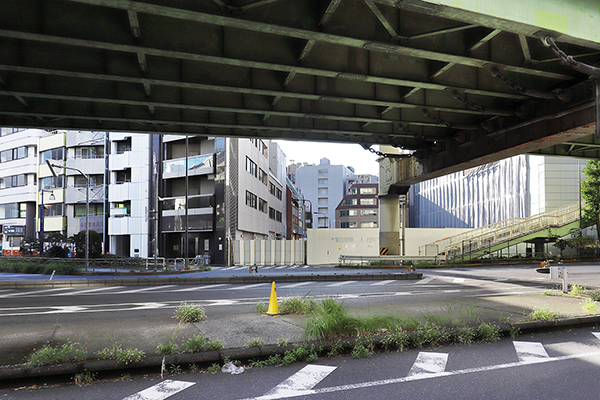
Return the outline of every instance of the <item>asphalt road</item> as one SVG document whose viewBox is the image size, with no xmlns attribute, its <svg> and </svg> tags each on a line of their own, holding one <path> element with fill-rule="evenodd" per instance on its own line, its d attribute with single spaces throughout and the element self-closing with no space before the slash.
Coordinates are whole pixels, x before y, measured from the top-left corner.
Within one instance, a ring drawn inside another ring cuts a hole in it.
<svg viewBox="0 0 600 400">
<path fill-rule="evenodd" d="M 246 369 L 242 374 L 235 375 L 219 372 L 215 374 L 202 373 L 172 375 L 163 380 L 158 376 L 120 381 L 105 381 L 81 387 L 68 386 L 28 389 L 0 392 L 3 399 L 131 399 L 216 399 L 245 399 L 250 400 L 291 398 L 304 399 L 368 399 L 372 400 L 405 399 L 558 399 L 574 397 L 592 399 L 598 397 L 597 377 L 600 372 L 600 341 L 595 330 L 581 329 L 572 331 L 521 337 L 516 340 L 504 339 L 495 343 L 441 347 L 433 349 L 414 349 L 402 352 L 376 354 L 367 359 L 354 359 L 349 357 L 323 358 L 312 364 L 300 363 L 285 367 L 273 367 Z"/>
</svg>

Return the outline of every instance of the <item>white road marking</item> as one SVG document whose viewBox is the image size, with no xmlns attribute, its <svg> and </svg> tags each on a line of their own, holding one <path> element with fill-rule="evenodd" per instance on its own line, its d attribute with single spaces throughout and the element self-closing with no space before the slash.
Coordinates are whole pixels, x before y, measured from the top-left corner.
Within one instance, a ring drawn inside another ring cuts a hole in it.
<svg viewBox="0 0 600 400">
<path fill-rule="evenodd" d="M 84 310 L 86 310 L 86 307 L 72 306 L 54 306 L 50 308 L 56 309 L 52 311 L 47 311 L 46 314 L 61 313 L 69 313 L 78 312 Z"/>
<path fill-rule="evenodd" d="M 592 333 L 596 338 L 600 339 L 600 332 L 592 332 Z"/>
<path fill-rule="evenodd" d="M 114 293 L 118 295 L 124 294 L 128 294 L 139 293 L 149 291 L 158 290 L 168 288 L 178 287 L 178 285 L 163 285 L 165 286 L 160 286 L 146 287 L 139 289 L 128 290 L 120 292 Z"/>
<path fill-rule="evenodd" d="M 261 286 L 264 286 L 271 285 L 271 283 L 258 283 L 254 284 L 251 284 L 239 286 L 235 285 L 232 286 L 234 287 L 228 288 L 226 289 L 228 290 L 233 290 L 252 289 L 257 288 Z"/>
<path fill-rule="evenodd" d="M 69 287 L 63 287 L 61 288 L 57 288 L 41 290 L 37 290 L 33 292 L 26 292 L 10 293 L 3 295 L 0 296 L 1 297 L 5 297 L 22 296 L 33 295 L 38 296 L 36 295 L 42 294 L 59 291 L 65 291 L 73 289 Z"/>
<path fill-rule="evenodd" d="M 455 278 L 453 281 L 453 283 L 463 283 L 465 282 L 465 278 Z"/>
<path fill-rule="evenodd" d="M 238 301 L 236 300 L 230 300 L 223 299 L 219 300 L 207 300 L 212 304 L 207 304 L 207 306 L 214 306 L 229 305 L 233 305 L 238 303 Z"/>
<path fill-rule="evenodd" d="M 274 268 L 276 269 L 283 269 L 287 267 L 285 266 L 281 266 L 279 267 Z"/>
<path fill-rule="evenodd" d="M 302 269 L 310 268 L 310 266 L 305 266 L 301 268 L 304 268 Z"/>
<path fill-rule="evenodd" d="M 174 292 L 183 292 L 194 291 L 198 291 L 206 289 L 210 289 L 218 287 L 220 287 L 228 285 L 229 284 L 212 284 L 210 285 L 206 285 L 190 287 L 183 289 L 174 290 Z"/>
<path fill-rule="evenodd" d="M 423 279 L 418 282 L 414 283 L 416 284 L 419 285 L 427 284 L 435 279 L 434 277 L 428 277 Z"/>
<path fill-rule="evenodd" d="M 163 400 L 194 385 L 196 383 L 190 382 L 166 380 L 156 385 L 125 398 L 122 400 Z"/>
<path fill-rule="evenodd" d="M 392 294 L 396 296 L 412 295 L 412 293 L 410 292 L 396 292 Z"/>
<path fill-rule="evenodd" d="M 62 293 L 57 294 L 57 296 L 68 296 L 79 295 L 96 292 L 101 291 L 106 291 L 113 290 L 116 288 L 114 287 L 101 287 L 99 288 L 91 289 L 75 291 L 74 292 Z"/>
<path fill-rule="evenodd" d="M 443 293 L 458 293 L 462 291 L 460 289 L 456 289 L 454 290 L 443 290 Z"/>
<path fill-rule="evenodd" d="M 356 283 L 356 281 L 341 281 L 343 282 L 339 282 L 332 284 L 327 285 L 327 287 L 337 287 L 349 284 Z"/>
<path fill-rule="evenodd" d="M 371 286 L 374 286 L 385 285 L 396 281 L 394 280 L 382 280 L 384 281 L 375 282 L 377 283 L 372 283 Z"/>
<path fill-rule="evenodd" d="M 307 282 L 301 282 L 293 284 L 279 286 L 280 289 L 285 289 L 294 288 L 307 285 L 313 284 L 315 282 L 309 281 Z"/>
<path fill-rule="evenodd" d="M 539 359 L 549 358 L 548 354 L 542 344 L 538 342 L 533 342 L 513 341 L 514 346 L 517 353 L 518 358 L 520 362 L 535 361 Z"/>
<path fill-rule="evenodd" d="M 444 372 L 446 367 L 448 357 L 447 353 L 424 352 L 420 352 L 417 357 L 411 369 L 408 374 L 408 376 L 411 376 L 427 374 L 438 374 Z"/>
<path fill-rule="evenodd" d="M 521 361 L 489 366 L 469 368 L 461 370 L 448 371 L 432 374 L 423 374 L 404 377 L 380 380 L 322 388 L 271 395 L 266 395 L 257 397 L 242 399 L 243 400 L 271 400 L 304 396 L 320 395 L 321 394 L 347 391 L 387 385 L 444 377 L 450 377 L 513 368 L 529 365 L 540 364 L 550 362 L 565 361 L 573 359 L 597 357 L 600 356 L 600 351 L 599 351 L 545 358 L 537 358 L 522 362 Z"/>
<path fill-rule="evenodd" d="M 315 365 L 311 365 L 309 364 L 283 382 L 278 385 L 273 389 L 268 392 L 264 395 L 267 396 L 292 395 L 300 391 L 305 391 L 311 389 L 324 379 L 338 367 Z"/>
</svg>

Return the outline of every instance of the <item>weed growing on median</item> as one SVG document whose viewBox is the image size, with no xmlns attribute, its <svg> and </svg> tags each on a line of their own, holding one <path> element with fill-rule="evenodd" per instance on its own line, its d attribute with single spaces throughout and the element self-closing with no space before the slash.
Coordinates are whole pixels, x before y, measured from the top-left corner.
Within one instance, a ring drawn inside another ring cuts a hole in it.
<svg viewBox="0 0 600 400">
<path fill-rule="evenodd" d="M 168 343 L 164 344 L 159 344 L 157 347 L 157 353 L 160 355 L 169 355 L 177 353 L 179 347 L 175 344 L 173 339 L 171 339 Z"/>
<path fill-rule="evenodd" d="M 260 313 L 266 313 L 267 309 L 267 307 L 263 302 L 259 302 L 254 305 L 256 311 Z"/>
<path fill-rule="evenodd" d="M 410 342 L 410 337 L 406 331 L 401 330 L 393 332 L 386 335 L 382 340 L 382 344 L 386 350 L 397 350 L 401 351 L 405 349 L 409 346 Z"/>
<path fill-rule="evenodd" d="M 501 330 L 496 326 L 491 324 L 481 323 L 477 329 L 477 333 L 476 337 L 478 341 L 483 342 L 493 342 L 499 340 L 501 336 Z"/>
<path fill-rule="evenodd" d="M 279 306 L 280 312 L 285 313 L 298 314 L 302 315 L 311 312 L 315 307 L 317 303 L 313 300 L 300 297 L 288 297 L 290 298 L 285 298 L 280 301 Z"/>
<path fill-rule="evenodd" d="M 584 294 L 586 290 L 585 286 L 575 284 L 575 285 L 572 286 L 570 291 L 569 294 L 576 296 Z"/>
<path fill-rule="evenodd" d="M 529 313 L 529 318 L 532 320 L 540 320 L 553 321 L 559 318 L 559 314 L 551 311 L 546 307 L 534 307 L 534 308 L 530 314 Z"/>
<path fill-rule="evenodd" d="M 205 337 L 201 335 L 195 335 L 186 342 L 181 346 L 181 351 L 189 353 L 194 353 L 206 351 L 216 351 L 221 350 L 223 346 L 221 342 L 217 340 L 210 340 Z"/>
<path fill-rule="evenodd" d="M 596 302 L 590 298 L 588 298 L 582 303 L 582 307 L 585 312 L 589 314 L 595 313 L 597 311 Z"/>
<path fill-rule="evenodd" d="M 128 348 L 129 349 L 122 349 L 120 345 L 114 345 L 112 349 L 106 348 L 96 354 L 99 359 L 115 359 L 118 363 L 127 364 L 140 361 L 146 354 L 141 350 Z"/>
<path fill-rule="evenodd" d="M 29 364 L 33 366 L 38 366 L 62 363 L 72 361 L 79 361 L 85 359 L 85 351 L 79 347 L 78 343 L 66 343 L 61 346 L 55 347 L 48 345 L 44 345 L 40 350 L 36 351 L 29 356 Z"/>
<path fill-rule="evenodd" d="M 214 374 L 218 372 L 221 368 L 219 364 L 214 363 L 205 370 L 209 373 Z"/>
<path fill-rule="evenodd" d="M 75 384 L 80 387 L 87 384 L 90 384 L 97 379 L 97 374 L 86 370 L 85 369 L 83 373 L 76 374 L 73 379 Z"/>
<path fill-rule="evenodd" d="M 283 346 L 287 346 L 288 344 L 288 343 L 287 339 L 283 338 L 280 338 L 278 341 L 278 346 L 283 347 Z"/>
<path fill-rule="evenodd" d="M 264 345 L 264 341 L 260 338 L 255 338 L 250 340 L 249 340 L 246 345 L 247 348 L 258 347 L 260 347 Z"/>
<path fill-rule="evenodd" d="M 362 338 L 356 340 L 352 352 L 352 358 L 371 358 L 374 352 L 374 345 L 373 341 L 369 338 L 362 337 Z"/>
<path fill-rule="evenodd" d="M 206 317 L 204 309 L 200 306 L 183 302 L 175 312 L 175 318 L 179 319 L 181 323 L 192 323 L 199 322 L 203 321 Z"/>
</svg>

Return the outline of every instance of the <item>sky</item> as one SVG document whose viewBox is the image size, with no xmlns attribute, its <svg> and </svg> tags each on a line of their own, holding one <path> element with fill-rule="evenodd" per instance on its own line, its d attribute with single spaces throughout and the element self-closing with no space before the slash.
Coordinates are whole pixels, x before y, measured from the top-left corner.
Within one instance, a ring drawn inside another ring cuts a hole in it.
<svg viewBox="0 0 600 400">
<path fill-rule="evenodd" d="M 356 174 L 364 174 L 379 175 L 379 164 L 375 161 L 378 157 L 374 154 L 364 149 L 358 144 L 324 143 L 326 142 L 307 142 L 295 141 L 275 140 L 287 157 L 287 164 L 299 162 L 305 162 L 318 165 L 322 158 L 329 158 L 331 165 L 342 165 L 354 167 Z"/>
</svg>

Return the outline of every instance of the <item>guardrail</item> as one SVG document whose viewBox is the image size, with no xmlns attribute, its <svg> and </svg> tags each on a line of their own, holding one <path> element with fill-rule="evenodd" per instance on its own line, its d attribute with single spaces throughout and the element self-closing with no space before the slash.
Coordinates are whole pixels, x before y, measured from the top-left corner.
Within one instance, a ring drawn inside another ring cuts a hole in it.
<svg viewBox="0 0 600 400">
<path fill-rule="evenodd" d="M 339 260 L 341 265 L 353 265 L 357 262 L 362 266 L 365 262 L 369 264 L 373 262 L 382 263 L 396 262 L 400 265 L 407 261 L 433 261 L 439 263 L 444 259 L 438 256 L 406 256 L 396 255 L 374 256 L 364 256 L 344 255 L 340 255 Z M 410 272 L 412 266 L 412 271 L 416 270 L 413 264 L 408 266 Z"/>
<path fill-rule="evenodd" d="M 600 277 L 600 266 L 559 266 L 555 267 L 549 267 L 550 279 L 562 279 L 562 289 L 563 293 L 568 293 L 568 281 L 569 277 L 586 278 L 596 278 Z"/>
</svg>

